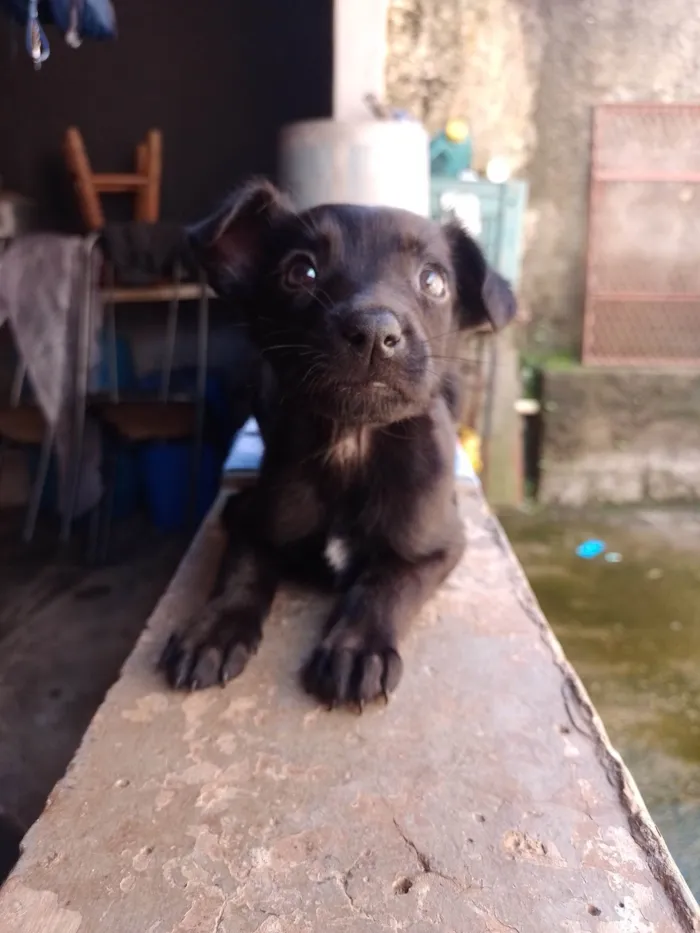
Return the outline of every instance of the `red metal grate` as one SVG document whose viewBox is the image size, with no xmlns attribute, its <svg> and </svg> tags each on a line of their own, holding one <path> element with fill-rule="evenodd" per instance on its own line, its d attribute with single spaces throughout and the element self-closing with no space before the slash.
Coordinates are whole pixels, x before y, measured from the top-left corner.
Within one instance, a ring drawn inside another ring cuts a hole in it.
<svg viewBox="0 0 700 933">
<path fill-rule="evenodd" d="M 583 358 L 585 363 L 637 365 L 678 363 L 700 367 L 700 104 L 608 104 L 597 107 L 594 116 Z"/>
</svg>

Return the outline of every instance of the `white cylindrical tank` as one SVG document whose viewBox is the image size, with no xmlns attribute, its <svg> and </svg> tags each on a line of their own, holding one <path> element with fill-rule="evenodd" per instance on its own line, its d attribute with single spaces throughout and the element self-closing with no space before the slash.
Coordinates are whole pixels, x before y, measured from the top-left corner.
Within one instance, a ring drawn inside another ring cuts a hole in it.
<svg viewBox="0 0 700 933">
<path fill-rule="evenodd" d="M 328 119 L 296 123 L 283 128 L 280 139 L 279 166 L 280 184 L 292 197 L 298 209 L 302 210 L 323 203 L 345 203 L 404 208 L 425 216 L 429 214 L 430 204 L 429 139 L 424 129 L 418 122 L 394 120 L 372 120 L 357 122 L 341 122 Z"/>
</svg>

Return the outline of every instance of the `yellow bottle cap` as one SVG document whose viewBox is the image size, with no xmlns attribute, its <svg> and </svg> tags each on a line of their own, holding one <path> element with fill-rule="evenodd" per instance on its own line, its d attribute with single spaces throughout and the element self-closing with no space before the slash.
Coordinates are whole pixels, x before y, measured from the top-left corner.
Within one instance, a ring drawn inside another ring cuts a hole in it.
<svg viewBox="0 0 700 933">
<path fill-rule="evenodd" d="M 446 123 L 445 130 L 445 134 L 448 139 L 453 142 L 461 143 L 468 137 L 469 133 L 468 123 L 461 119 L 451 119 Z"/>
</svg>

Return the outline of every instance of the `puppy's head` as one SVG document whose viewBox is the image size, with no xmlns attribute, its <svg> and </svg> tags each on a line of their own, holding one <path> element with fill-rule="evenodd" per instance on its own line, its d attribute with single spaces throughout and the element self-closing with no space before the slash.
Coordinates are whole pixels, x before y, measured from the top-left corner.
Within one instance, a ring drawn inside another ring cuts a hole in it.
<svg viewBox="0 0 700 933">
<path fill-rule="evenodd" d="M 267 182 L 253 182 L 238 192 L 211 217 L 190 230 L 190 239 L 215 291 L 244 316 L 254 340 L 273 368 L 285 397 L 296 397 L 312 411 L 349 424 L 387 424 L 423 412 L 439 389 L 446 370 L 454 365 L 457 332 L 489 325 L 498 330 L 514 317 L 516 304 L 508 284 L 488 266 L 477 244 L 456 223 L 444 227 L 402 210 L 329 204 L 297 214 L 281 193 Z"/>
</svg>

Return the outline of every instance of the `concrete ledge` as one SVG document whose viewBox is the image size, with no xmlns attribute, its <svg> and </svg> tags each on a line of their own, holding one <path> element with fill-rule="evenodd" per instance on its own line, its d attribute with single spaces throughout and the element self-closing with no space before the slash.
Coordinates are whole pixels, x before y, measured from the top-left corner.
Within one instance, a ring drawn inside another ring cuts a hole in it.
<svg viewBox="0 0 700 933">
<path fill-rule="evenodd" d="M 665 933 L 698 930 L 698 910 L 588 700 L 546 624 L 511 550 L 473 486 L 461 495 L 471 545 L 468 555 L 436 601 L 427 608 L 404 649 L 406 676 L 390 705 L 358 715 L 320 711 L 300 693 L 295 679 L 300 660 L 314 640 L 323 602 L 291 591 L 278 600 L 261 653 L 242 678 L 225 690 L 181 696 L 167 692 L 153 672 L 153 660 L 175 618 L 202 603 L 223 542 L 212 520 L 202 529 L 129 662 L 95 718 L 74 763 L 27 839 L 24 857 L 0 894 L 0 927 L 4 933 L 310 933 L 373 931 L 532 933 Z"/>
</svg>

